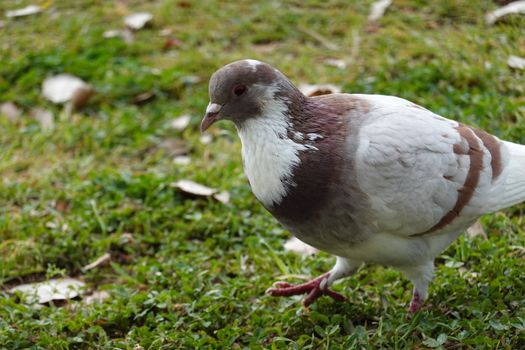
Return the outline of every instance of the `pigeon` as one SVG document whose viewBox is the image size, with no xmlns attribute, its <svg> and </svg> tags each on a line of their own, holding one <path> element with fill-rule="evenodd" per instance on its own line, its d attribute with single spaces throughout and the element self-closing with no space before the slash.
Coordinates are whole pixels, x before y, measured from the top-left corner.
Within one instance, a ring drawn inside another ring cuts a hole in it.
<svg viewBox="0 0 525 350">
<path fill-rule="evenodd" d="M 241 141 L 244 171 L 254 195 L 281 224 L 301 241 L 335 256 L 337 261 L 330 271 L 306 283 L 295 285 L 285 282 L 277 282 L 266 292 L 272 296 L 287 296 L 307 294 L 302 303 L 307 306 L 323 295 L 340 301 L 347 298 L 329 288 L 335 281 L 351 275 L 364 263 L 379 264 L 400 270 L 414 285 L 408 312 L 412 314 L 419 310 L 428 296 L 428 286 L 434 277 L 434 259 L 482 215 L 500 210 L 525 201 L 525 146 L 502 140 L 482 130 L 440 116 L 416 104 L 394 96 L 341 93 L 307 97 L 280 71 L 268 64 L 256 60 L 246 59 L 231 63 L 217 70 L 210 78 L 209 87 L 210 100 L 201 124 L 202 133 L 218 120 L 228 120 L 234 123 Z"/>
</svg>

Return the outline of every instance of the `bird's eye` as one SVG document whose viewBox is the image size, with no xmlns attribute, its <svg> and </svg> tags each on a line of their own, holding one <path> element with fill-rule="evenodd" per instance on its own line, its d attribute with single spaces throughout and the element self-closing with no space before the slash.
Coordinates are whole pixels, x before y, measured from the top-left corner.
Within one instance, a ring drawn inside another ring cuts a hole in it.
<svg viewBox="0 0 525 350">
<path fill-rule="evenodd" d="M 237 85 L 235 85 L 233 89 L 233 93 L 237 96 L 239 96 L 243 94 L 247 89 L 247 87 L 245 85 L 241 84 Z"/>
</svg>

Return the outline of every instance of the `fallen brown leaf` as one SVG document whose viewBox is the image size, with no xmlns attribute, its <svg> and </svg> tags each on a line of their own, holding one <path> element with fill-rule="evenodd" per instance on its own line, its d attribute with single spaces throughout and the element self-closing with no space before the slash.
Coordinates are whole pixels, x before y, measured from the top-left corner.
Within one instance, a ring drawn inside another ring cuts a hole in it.
<svg viewBox="0 0 525 350">
<path fill-rule="evenodd" d="M 143 105 L 152 101 L 155 97 L 155 93 L 153 91 L 149 91 L 136 95 L 133 99 L 133 103 L 139 105 Z"/>
<path fill-rule="evenodd" d="M 105 291 L 96 291 L 91 294 L 83 298 L 84 303 L 89 305 L 102 302 L 110 297 L 109 293 Z"/>
<path fill-rule="evenodd" d="M 484 240 L 488 239 L 487 235 L 482 225 L 478 219 L 472 226 L 467 229 L 467 234 L 470 239 L 474 238 L 477 236 L 481 236 Z"/>
<path fill-rule="evenodd" d="M 182 45 L 182 41 L 176 38 L 169 38 L 164 41 L 162 48 L 163 51 L 169 50 L 174 47 L 179 47 Z"/>
<path fill-rule="evenodd" d="M 485 16 L 485 20 L 488 25 L 492 25 L 499 21 L 503 18 L 515 14 L 525 14 L 525 0 L 521 0 L 519 1 L 515 1 L 508 4 L 500 8 L 489 13 Z"/>
<path fill-rule="evenodd" d="M 21 112 L 17 106 L 12 102 L 5 102 L 0 105 L 0 115 L 7 117 L 10 121 L 15 122 L 20 118 Z"/>
<path fill-rule="evenodd" d="M 116 38 L 118 37 L 124 40 L 124 42 L 128 43 L 128 44 L 133 42 L 134 40 L 133 34 L 130 29 L 126 28 L 121 30 L 120 29 L 112 30 L 108 30 L 103 33 L 103 37 L 106 38 Z"/>
<path fill-rule="evenodd" d="M 191 116 L 189 115 L 183 115 L 179 117 L 174 119 L 171 123 L 171 127 L 176 130 L 178 131 L 182 131 L 189 125 L 191 118 Z"/>
<path fill-rule="evenodd" d="M 109 253 L 105 253 L 94 261 L 87 265 L 82 268 L 82 271 L 85 272 L 99 267 L 106 266 L 110 263 L 111 259 L 111 255 Z"/>
<path fill-rule="evenodd" d="M 525 58 L 520 57 L 512 55 L 508 57 L 507 63 L 510 68 L 523 70 L 524 68 L 525 70 Z"/>
<path fill-rule="evenodd" d="M 182 82 L 186 85 L 194 85 L 201 82 L 203 80 L 201 77 L 193 75 L 186 75 L 188 76 L 184 76 L 181 78 Z"/>
<path fill-rule="evenodd" d="M 36 14 L 42 11 L 42 10 L 39 6 L 35 5 L 30 5 L 23 8 L 15 10 L 6 11 L 5 16 L 9 18 L 26 16 Z"/>
<path fill-rule="evenodd" d="M 54 116 L 52 112 L 51 111 L 40 108 L 35 108 L 31 110 L 30 115 L 36 120 L 37 120 L 42 130 L 48 131 L 53 130 L 55 125 L 54 120 Z"/>
<path fill-rule="evenodd" d="M 225 191 L 222 191 L 222 192 L 214 194 L 213 197 L 220 202 L 224 204 L 226 204 L 228 203 L 230 199 L 230 195 L 229 192 Z"/>
<path fill-rule="evenodd" d="M 68 201 L 62 200 L 57 200 L 54 205 L 56 210 L 62 213 L 64 213 L 68 212 L 70 204 Z"/>
<path fill-rule="evenodd" d="M 128 232 L 125 232 L 124 234 L 123 232 L 119 239 L 119 243 L 122 245 L 130 244 L 134 243 L 134 239 L 132 234 Z"/>
<path fill-rule="evenodd" d="M 158 147 L 164 150 L 170 157 L 174 157 L 187 154 L 188 153 L 188 149 L 185 142 L 183 140 L 175 138 L 169 138 L 171 139 L 166 139 L 161 142 Z"/>
<path fill-rule="evenodd" d="M 140 12 L 138 13 L 130 14 L 124 18 L 124 24 L 129 28 L 133 30 L 138 30 L 143 28 L 150 24 L 150 23 L 153 18 L 152 14 L 150 13 L 144 12 Z"/>
<path fill-rule="evenodd" d="M 310 28 L 303 27 L 299 27 L 299 30 L 308 35 L 323 45 L 327 49 L 336 51 L 340 49 L 339 45 L 336 44 L 330 41 L 325 37 L 319 33 L 309 29 Z"/>
<path fill-rule="evenodd" d="M 166 37 L 172 35 L 174 31 L 173 28 L 167 27 L 165 28 L 161 28 L 163 29 L 159 30 L 159 36 L 164 37 Z"/>
<path fill-rule="evenodd" d="M 95 91 L 90 85 L 83 85 L 85 86 L 80 86 L 74 90 L 73 94 L 72 94 L 70 102 L 72 110 L 76 110 L 83 106 L 90 98 L 90 97 L 94 95 Z"/>
<path fill-rule="evenodd" d="M 43 282 L 23 284 L 10 289 L 9 292 L 13 294 L 19 291 L 23 296 L 24 302 L 29 304 L 36 303 L 43 304 L 55 300 L 65 300 L 74 298 L 81 294 L 85 283 L 77 279 L 66 277 L 67 278 L 52 279 Z"/>
<path fill-rule="evenodd" d="M 178 165 L 187 165 L 191 164 L 191 159 L 189 156 L 182 155 L 174 157 L 173 162 Z"/>
<path fill-rule="evenodd" d="M 44 97 L 50 101 L 57 104 L 72 101 L 73 104 L 78 107 L 83 103 L 85 103 L 89 97 L 93 94 L 93 88 L 81 79 L 69 74 L 61 74 L 44 79 L 42 87 L 42 92 Z"/>
<path fill-rule="evenodd" d="M 209 134 L 202 134 L 199 139 L 201 143 L 207 145 L 205 144 L 209 144 L 213 141 L 213 137 L 212 135 L 208 133 Z"/>
<path fill-rule="evenodd" d="M 302 84 L 300 85 L 299 86 L 299 90 L 305 95 L 309 97 L 316 96 L 341 92 L 341 88 L 337 86 L 330 84 L 316 84 L 312 85 L 308 84 Z"/>
<path fill-rule="evenodd" d="M 252 48 L 255 52 L 262 53 L 270 53 L 274 52 L 281 46 L 281 42 L 271 42 L 267 43 L 253 44 Z"/>
<path fill-rule="evenodd" d="M 328 58 L 323 61 L 326 65 L 327 65 L 341 69 L 346 69 L 347 65 L 347 63 L 345 60 L 339 59 Z"/>
<path fill-rule="evenodd" d="M 392 0 L 381 0 L 374 2 L 371 6 L 371 8 L 370 13 L 368 17 L 368 22 L 375 22 L 379 20 L 383 16 L 387 9 L 392 3 Z"/>
<path fill-rule="evenodd" d="M 185 180 L 183 179 L 170 184 L 170 186 L 176 188 L 182 192 L 189 195 L 193 196 L 202 197 L 212 197 L 216 200 L 226 205 L 229 202 L 230 196 L 227 191 L 223 191 L 219 193 L 217 189 L 211 188 L 195 182 L 190 180 Z"/>
<path fill-rule="evenodd" d="M 185 193 L 192 195 L 199 196 L 204 196 L 208 197 L 216 193 L 218 189 L 211 188 L 197 183 L 190 180 L 179 180 L 169 185 L 178 189 Z"/>
</svg>

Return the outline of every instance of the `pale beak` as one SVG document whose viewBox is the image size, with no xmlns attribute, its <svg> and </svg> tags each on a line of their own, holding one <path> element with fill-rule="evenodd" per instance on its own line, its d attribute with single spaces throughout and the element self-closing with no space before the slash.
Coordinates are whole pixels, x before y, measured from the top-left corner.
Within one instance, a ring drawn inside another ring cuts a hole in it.
<svg viewBox="0 0 525 350">
<path fill-rule="evenodd" d="M 218 115 L 222 107 L 221 105 L 214 103 L 210 102 L 207 107 L 205 116 L 204 117 L 201 123 L 201 128 L 200 126 L 201 132 L 207 131 L 206 130 L 218 119 Z"/>
</svg>

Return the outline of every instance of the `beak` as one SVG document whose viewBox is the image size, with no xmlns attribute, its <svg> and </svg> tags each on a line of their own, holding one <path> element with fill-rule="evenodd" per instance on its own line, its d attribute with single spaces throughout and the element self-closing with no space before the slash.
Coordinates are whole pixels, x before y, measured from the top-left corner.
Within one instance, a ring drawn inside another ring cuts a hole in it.
<svg viewBox="0 0 525 350">
<path fill-rule="evenodd" d="M 210 102 L 207 107 L 205 116 L 204 117 L 201 123 L 201 128 L 200 126 L 201 132 L 202 132 L 206 131 L 213 123 L 219 119 L 218 115 L 222 107 L 221 105 L 214 103 Z"/>
</svg>

